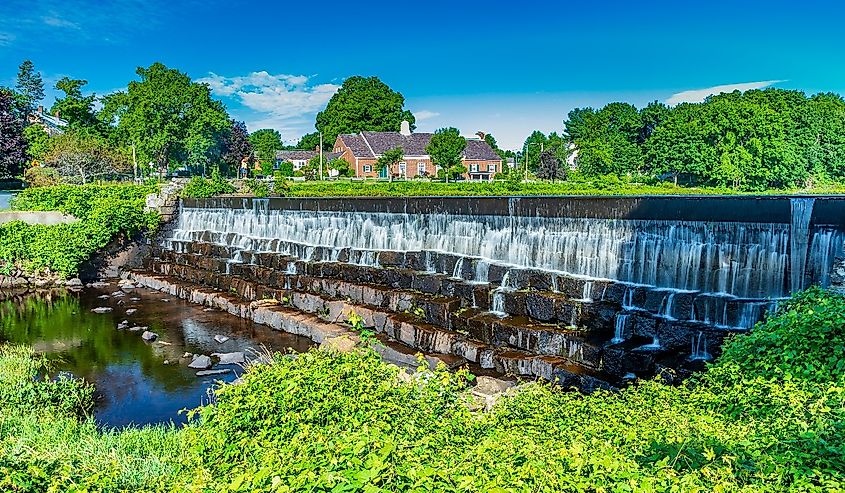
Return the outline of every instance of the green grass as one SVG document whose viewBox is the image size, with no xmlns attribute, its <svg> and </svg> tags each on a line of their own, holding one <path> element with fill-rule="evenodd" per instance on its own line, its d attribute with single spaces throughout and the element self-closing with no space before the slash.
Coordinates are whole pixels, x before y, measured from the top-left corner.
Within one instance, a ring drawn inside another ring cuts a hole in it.
<svg viewBox="0 0 845 493">
<path fill-rule="evenodd" d="M 12 404 L 2 394 L 33 380 L 40 364 L 28 349 L 0 349 L 0 491 L 328 491 L 492 492 L 625 491 L 729 492 L 843 491 L 845 482 L 845 298 L 813 288 L 784 304 L 778 314 L 748 334 L 730 340 L 721 358 L 705 372 L 677 387 L 647 380 L 619 392 L 599 392 L 586 396 L 539 383 L 525 385 L 515 395 L 501 399 L 491 413 L 473 413 L 464 404 L 467 372 L 426 371 L 410 384 L 398 380 L 396 367 L 382 363 L 371 350 L 345 354 L 314 350 L 294 358 L 277 356 L 272 364 L 255 367 L 245 375 L 243 385 L 226 385 L 219 391 L 216 405 L 199 409 L 196 422 L 185 428 L 150 427 L 139 430 L 101 432 L 73 416 L 85 407 L 67 404 L 85 401 L 86 387 L 74 384 L 51 390 L 60 396 L 37 405 Z"/>
</svg>

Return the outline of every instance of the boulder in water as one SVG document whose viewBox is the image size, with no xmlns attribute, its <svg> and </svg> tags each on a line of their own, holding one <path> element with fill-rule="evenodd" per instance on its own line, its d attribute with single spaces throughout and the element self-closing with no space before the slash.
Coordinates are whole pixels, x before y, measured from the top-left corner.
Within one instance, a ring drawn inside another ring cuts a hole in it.
<svg viewBox="0 0 845 493">
<path fill-rule="evenodd" d="M 207 369 L 212 366 L 212 362 L 209 356 L 203 355 L 198 355 L 194 357 L 194 358 L 188 366 L 189 368 L 198 369 Z"/>
<path fill-rule="evenodd" d="M 230 372 L 230 369 L 216 369 L 212 370 L 204 370 L 196 372 L 196 377 L 201 377 L 226 374 Z"/>
<path fill-rule="evenodd" d="M 219 359 L 219 364 L 243 364 L 245 361 L 245 356 L 243 352 L 233 352 L 229 353 L 213 353 L 210 355 Z"/>
<path fill-rule="evenodd" d="M 158 338 L 158 334 L 155 333 L 150 331 L 144 331 L 141 336 L 144 341 L 150 342 L 154 341 Z"/>
<path fill-rule="evenodd" d="M 221 335 L 215 335 L 214 338 L 215 341 L 220 344 L 224 343 L 230 339 L 229 337 Z"/>
<path fill-rule="evenodd" d="M 110 307 L 98 307 L 91 310 L 93 313 L 102 314 L 108 313 L 113 311 L 114 310 Z"/>
</svg>

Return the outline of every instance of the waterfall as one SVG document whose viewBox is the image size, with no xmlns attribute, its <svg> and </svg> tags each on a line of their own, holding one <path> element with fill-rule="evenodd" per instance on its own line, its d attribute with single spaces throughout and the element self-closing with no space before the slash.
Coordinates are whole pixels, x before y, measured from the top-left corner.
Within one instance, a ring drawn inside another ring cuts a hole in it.
<svg viewBox="0 0 845 493">
<path fill-rule="evenodd" d="M 460 257 L 456 262 L 453 270 L 452 277 L 454 279 L 463 279 L 462 275 L 464 263 L 464 257 Z"/>
<path fill-rule="evenodd" d="M 607 219 L 584 219 L 562 217 L 379 213 L 287 210 L 268 210 L 266 204 L 260 203 L 248 209 L 183 208 L 170 241 L 204 241 L 262 251 L 296 250 L 305 245 L 374 251 L 424 251 L 427 271 L 435 271 L 436 252 L 483 259 L 476 261 L 474 281 L 485 281 L 490 263 L 500 263 L 599 279 L 611 279 L 635 284 L 705 292 L 722 292 L 745 298 L 779 298 L 787 295 L 791 285 L 802 286 L 805 273 L 814 280 L 824 281 L 835 253 L 842 250 L 841 232 L 823 227 L 809 228 L 812 199 L 793 199 L 793 224 Z M 519 201 L 508 202 L 517 212 Z M 376 264 L 376 258 L 366 258 L 367 263 Z"/>
<path fill-rule="evenodd" d="M 810 236 L 809 227 L 815 200 L 814 198 L 790 198 L 791 210 L 790 247 L 790 292 L 794 293 L 804 288 L 804 280 Z"/>
<path fill-rule="evenodd" d="M 557 293 L 559 293 L 559 278 L 557 274 L 553 273 L 550 275 L 551 281 L 551 286 L 552 292 Z"/>
<path fill-rule="evenodd" d="M 652 338 L 652 342 L 648 344 L 640 346 L 637 349 L 649 351 L 654 351 L 659 350 L 662 348 L 661 347 L 658 336 L 653 336 Z"/>
<path fill-rule="evenodd" d="M 624 333 L 629 315 L 619 313 L 621 314 L 617 314 L 615 322 L 614 336 L 611 340 L 611 344 L 616 344 L 620 343 L 624 341 Z"/>
<path fill-rule="evenodd" d="M 703 360 L 709 360 L 713 357 L 707 352 L 707 339 L 705 334 L 700 330 L 697 335 L 692 336 L 690 360 L 696 361 Z"/>
<path fill-rule="evenodd" d="M 291 275 L 296 275 L 297 273 L 297 267 L 295 263 L 296 262 L 290 261 L 287 263 L 286 270 L 286 274 Z"/>
<path fill-rule="evenodd" d="M 659 310 L 659 314 L 669 319 L 675 319 L 672 315 L 673 311 L 673 304 L 674 298 L 677 293 L 676 291 L 669 291 L 662 301 L 661 306 Z"/>
<path fill-rule="evenodd" d="M 622 308 L 627 310 L 628 309 L 632 309 L 634 308 L 633 304 L 634 288 L 633 286 L 626 286 L 623 296 L 622 304 Z"/>
<path fill-rule="evenodd" d="M 501 285 L 492 291 L 491 313 L 500 317 L 508 316 L 505 310 L 505 300 L 504 296 L 505 292 L 512 291 L 509 279 L 509 272 L 506 272 L 502 280 Z"/>
<path fill-rule="evenodd" d="M 594 281 L 585 281 L 582 290 L 582 296 L 581 301 L 588 302 L 592 302 L 593 300 L 592 296 L 594 284 Z"/>
<path fill-rule="evenodd" d="M 431 273 L 436 273 L 436 267 L 434 262 L 433 253 L 430 251 L 425 251 L 425 260 L 426 272 Z"/>
</svg>

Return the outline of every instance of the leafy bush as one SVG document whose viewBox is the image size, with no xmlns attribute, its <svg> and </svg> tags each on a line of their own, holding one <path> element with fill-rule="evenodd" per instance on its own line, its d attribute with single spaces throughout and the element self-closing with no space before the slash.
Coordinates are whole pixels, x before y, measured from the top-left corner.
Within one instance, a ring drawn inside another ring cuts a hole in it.
<svg viewBox="0 0 845 493">
<path fill-rule="evenodd" d="M 61 177 L 54 168 L 36 166 L 28 168 L 24 173 L 24 181 L 26 182 L 27 186 L 32 188 L 58 185 L 61 181 Z"/>
<path fill-rule="evenodd" d="M 18 210 L 47 211 L 58 211 L 80 218 L 79 222 L 50 226 L 26 224 L 18 221 L 0 225 L 0 271 L 8 272 L 13 268 L 18 267 L 30 272 L 47 272 L 66 277 L 76 274 L 80 265 L 98 250 L 104 247 L 118 235 L 129 237 L 143 231 L 157 228 L 159 220 L 157 213 L 144 211 L 144 197 L 157 190 L 155 186 L 121 185 L 59 185 L 61 186 L 25 189 L 13 199 L 12 207 Z"/>
<path fill-rule="evenodd" d="M 268 196 L 270 192 L 268 185 L 266 182 L 254 178 L 245 180 L 245 185 L 248 191 L 256 197 L 260 198 L 264 198 Z"/>
<path fill-rule="evenodd" d="M 218 170 L 214 170 L 210 180 L 200 176 L 193 176 L 182 191 L 182 197 L 197 198 L 205 198 L 223 194 L 235 193 L 235 187 L 230 183 L 221 177 Z"/>
<path fill-rule="evenodd" d="M 400 377 L 400 369 L 382 362 L 371 349 L 348 353 L 314 350 L 300 355 L 276 355 L 271 363 L 251 367 L 239 385 L 222 385 L 214 405 L 198 408 L 195 421 L 185 429 L 157 428 L 102 433 L 64 419 L 36 419 L 38 397 L 13 398 L 11 406 L 0 392 L 0 487 L 14 491 L 64 491 L 82 484 L 92 491 L 413 491 L 424 492 L 586 491 L 769 492 L 796 491 L 843 491 L 845 476 L 845 298 L 814 288 L 797 296 L 750 333 L 729 339 L 722 355 L 707 371 L 676 387 L 658 381 L 643 381 L 617 392 L 602 391 L 586 396 L 540 383 L 524 384 L 486 413 L 472 412 L 465 404 L 468 373 L 424 370 L 409 379 Z M 6 372 L 3 360 L 9 354 L 0 352 L 0 379 Z M 0 385 L 18 385 L 19 379 L 6 379 Z"/>
</svg>

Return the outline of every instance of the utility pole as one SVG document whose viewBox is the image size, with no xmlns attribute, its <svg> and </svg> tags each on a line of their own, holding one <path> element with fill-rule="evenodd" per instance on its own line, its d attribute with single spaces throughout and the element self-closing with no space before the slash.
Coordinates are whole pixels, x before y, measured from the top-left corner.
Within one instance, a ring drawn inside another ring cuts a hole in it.
<svg viewBox="0 0 845 493">
<path fill-rule="evenodd" d="M 321 131 L 319 134 L 319 143 L 320 141 L 319 148 L 320 155 L 319 172 L 320 179 L 322 182 L 323 178 L 323 135 Z"/>
<path fill-rule="evenodd" d="M 136 157 L 136 150 L 134 142 L 133 141 L 132 148 L 133 170 L 133 177 L 136 184 L 139 180 L 138 171 L 139 173 L 138 166 L 138 165 Z"/>
</svg>

